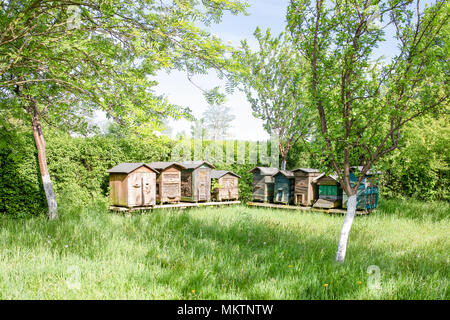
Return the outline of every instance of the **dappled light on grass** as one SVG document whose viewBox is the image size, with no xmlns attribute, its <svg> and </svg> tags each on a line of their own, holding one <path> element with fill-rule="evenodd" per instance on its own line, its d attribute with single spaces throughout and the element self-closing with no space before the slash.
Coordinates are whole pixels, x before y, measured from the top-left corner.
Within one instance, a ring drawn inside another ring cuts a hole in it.
<svg viewBox="0 0 450 320">
<path fill-rule="evenodd" d="M 449 222 L 447 218 L 436 221 L 414 219 L 375 212 L 369 216 L 357 218 L 351 233 L 347 259 L 344 265 L 335 264 L 334 257 L 343 216 L 245 207 L 201 208 L 182 211 L 162 210 L 140 214 L 125 215 L 109 213 L 102 204 L 82 209 L 61 206 L 61 220 L 49 222 L 44 218 L 20 219 L 0 218 L 0 298 L 61 299 L 316 299 L 448 299 L 447 287 L 449 242 L 448 235 Z M 366 272 L 371 264 L 380 268 L 380 289 L 370 288 L 371 275 Z M 78 275 L 72 270 L 80 270 L 78 289 L 68 286 L 68 281 Z"/>
</svg>

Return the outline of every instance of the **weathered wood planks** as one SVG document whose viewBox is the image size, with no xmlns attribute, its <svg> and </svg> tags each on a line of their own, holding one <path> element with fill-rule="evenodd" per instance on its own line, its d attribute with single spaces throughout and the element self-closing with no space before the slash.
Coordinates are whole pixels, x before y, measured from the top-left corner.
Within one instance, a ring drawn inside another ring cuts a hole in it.
<svg viewBox="0 0 450 320">
<path fill-rule="evenodd" d="M 240 201 L 226 201 L 222 202 L 205 202 L 197 203 L 187 202 L 172 204 L 165 204 L 155 205 L 151 207 L 134 207 L 132 208 L 116 206 L 110 206 L 108 210 L 120 212 L 125 212 L 144 211 L 158 209 L 175 208 L 184 209 L 182 208 L 195 207 L 214 206 L 229 205 L 240 204 Z"/>
<path fill-rule="evenodd" d="M 247 202 L 248 207 L 249 206 L 256 207 L 261 207 L 279 209 L 295 210 L 306 211 L 320 212 L 329 213 L 336 213 L 345 214 L 347 210 L 341 209 L 337 209 L 333 208 L 326 210 L 328 209 L 320 209 L 312 207 L 299 206 L 291 205 L 287 205 L 270 203 L 254 202 Z M 370 213 L 369 211 L 363 210 L 357 210 L 356 214 L 359 215 L 366 215 Z"/>
</svg>

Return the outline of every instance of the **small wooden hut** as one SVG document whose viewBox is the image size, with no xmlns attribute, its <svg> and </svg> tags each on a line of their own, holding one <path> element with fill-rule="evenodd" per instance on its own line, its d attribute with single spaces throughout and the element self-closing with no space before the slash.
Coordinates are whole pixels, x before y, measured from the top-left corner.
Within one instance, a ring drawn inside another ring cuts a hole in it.
<svg viewBox="0 0 450 320">
<path fill-rule="evenodd" d="M 110 175 L 109 179 L 110 191 L 110 204 L 114 206 L 135 207 L 141 207 L 152 206 L 156 204 L 156 174 L 159 172 L 144 163 L 122 163 L 107 171 Z"/>
<path fill-rule="evenodd" d="M 268 167 L 256 167 L 249 171 L 253 173 L 253 177 L 252 190 L 253 188 L 252 197 L 252 201 L 267 202 L 273 202 L 274 190 L 274 179 L 273 175 L 274 175 L 279 171 L 278 168 Z"/>
<path fill-rule="evenodd" d="M 219 185 L 212 190 L 212 198 L 218 201 L 229 200 L 236 200 L 239 198 L 238 181 L 240 176 L 230 171 L 220 170 L 211 170 L 211 178 L 214 183 L 214 181 Z"/>
<path fill-rule="evenodd" d="M 334 208 L 340 207 L 342 203 L 343 190 L 340 185 L 337 175 L 332 175 L 328 176 L 324 174 L 322 174 L 314 178 L 312 182 L 316 184 L 318 189 L 318 198 L 313 207 L 329 209 Z"/>
<path fill-rule="evenodd" d="M 292 171 L 295 177 L 294 198 L 294 204 L 296 205 L 311 206 L 317 198 L 318 192 L 317 185 L 311 182 L 322 173 L 317 169 L 307 168 L 297 168 Z"/>
<path fill-rule="evenodd" d="M 357 209 L 366 210 L 371 210 L 378 207 L 379 193 L 379 175 L 382 173 L 379 171 L 371 171 L 369 170 L 364 177 L 357 191 Z M 357 179 L 356 171 L 361 172 L 363 167 L 359 166 L 360 167 L 351 167 L 350 174 L 350 182 L 352 186 L 356 183 Z M 348 196 L 344 191 L 343 196 L 342 207 L 347 209 Z"/>
<path fill-rule="evenodd" d="M 279 170 L 274 176 L 274 196 L 273 203 L 280 203 L 288 205 L 293 203 L 294 199 L 294 193 L 295 177 L 293 172 L 285 170 Z"/>
<path fill-rule="evenodd" d="M 156 201 L 161 204 L 166 203 L 175 203 L 181 201 L 181 172 L 184 168 L 181 164 L 174 162 L 153 162 L 148 164 L 151 167 L 159 172 L 156 182 Z"/>
<path fill-rule="evenodd" d="M 215 168 L 212 164 L 206 161 L 201 160 L 199 161 L 186 161 L 181 163 L 184 168 L 181 173 L 181 197 L 182 201 L 195 202 L 210 201 L 211 197 L 211 169 Z"/>
</svg>

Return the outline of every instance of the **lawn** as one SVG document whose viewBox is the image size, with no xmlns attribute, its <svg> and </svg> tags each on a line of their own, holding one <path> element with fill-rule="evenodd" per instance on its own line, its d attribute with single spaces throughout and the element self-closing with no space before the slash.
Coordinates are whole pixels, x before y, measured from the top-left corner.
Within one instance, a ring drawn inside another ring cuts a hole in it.
<svg viewBox="0 0 450 320">
<path fill-rule="evenodd" d="M 243 206 L 188 209 L 184 211 L 161 210 L 145 214 L 126 215 L 108 212 L 103 202 L 82 209 L 61 205 L 59 221 L 47 221 L 45 217 L 22 218 L 0 217 L 0 299 L 7 299 L 440 299 L 449 299 L 449 221 L 450 207 L 447 202 L 423 203 L 412 201 L 386 200 L 380 209 L 367 216 L 357 216 L 351 232 L 346 262 L 343 266 L 333 262 L 343 216 L 309 212 L 251 208 Z M 367 273 L 368 268 L 376 271 L 371 274 Z"/>
</svg>

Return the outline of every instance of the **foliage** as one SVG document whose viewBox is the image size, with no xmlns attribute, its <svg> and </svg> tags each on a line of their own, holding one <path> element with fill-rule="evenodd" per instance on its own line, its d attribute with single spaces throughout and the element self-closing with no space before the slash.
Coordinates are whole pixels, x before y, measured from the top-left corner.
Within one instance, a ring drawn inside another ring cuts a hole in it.
<svg viewBox="0 0 450 320">
<path fill-rule="evenodd" d="M 14 214 L 18 216 L 26 216 L 30 214 L 40 215 L 46 211 L 46 203 L 37 161 L 37 153 L 31 133 L 25 134 L 20 134 L 14 131 L 10 132 L 0 131 L 0 213 Z"/>
<path fill-rule="evenodd" d="M 109 213 L 104 202 L 95 205 L 78 207 L 60 202 L 60 221 L 49 221 L 42 217 L 27 219 L 14 219 L 0 216 L 0 299 L 276 299 L 370 299 L 437 299 L 448 300 L 449 209 L 447 204 L 447 218 L 431 221 L 402 216 L 397 213 L 414 211 L 433 215 L 438 204 L 431 209 L 418 202 L 389 202 L 390 208 L 383 208 L 384 212 L 374 212 L 368 217 L 357 217 L 352 235 L 354 240 L 348 248 L 352 253 L 345 264 L 337 268 L 333 260 L 336 235 L 339 231 L 341 217 L 327 214 L 251 208 L 242 206 L 188 209 L 183 211 L 161 210 L 142 215 L 124 215 Z M 366 272 L 370 264 L 380 267 L 380 289 L 370 289 L 371 275 Z M 68 286 L 80 278 L 80 291 Z"/>
<path fill-rule="evenodd" d="M 98 198 L 103 198 L 108 195 L 108 175 L 106 171 L 121 162 L 147 162 L 169 160 L 170 154 L 173 142 L 165 137 L 150 139 L 143 139 L 137 136 L 129 135 L 122 137 L 111 134 L 104 136 L 99 135 L 90 137 L 73 137 L 63 132 L 48 129 L 48 147 L 47 154 L 50 173 L 53 179 L 55 192 L 58 199 L 64 199 L 75 206 L 89 203 Z M 0 146 L 0 161 L 2 165 L 0 169 L 1 182 L 0 209 L 2 213 L 13 214 L 38 214 L 45 211 L 45 205 L 42 188 L 40 184 L 39 174 L 35 148 L 32 135 L 25 131 L 17 135 L 13 133 L 9 134 L 3 133 L 2 140 L 11 142 Z"/>
<path fill-rule="evenodd" d="M 156 95 L 152 89 L 157 83 L 153 79 L 158 70 L 175 68 L 186 71 L 203 73 L 211 67 L 219 68 L 226 63 L 222 55 L 228 49 L 221 41 L 195 26 L 197 20 L 207 25 L 219 22 L 224 10 L 236 14 L 244 11 L 247 3 L 233 0 L 204 1 L 194 0 L 177 2 L 163 1 L 126 0 L 112 2 L 108 0 L 87 0 L 75 5 L 72 1 L 29 0 L 20 2 L 11 1 L 0 4 L 0 108 L 11 117 L 26 118 L 23 108 L 32 100 L 38 104 L 37 111 L 47 121 L 71 131 L 81 131 L 87 129 L 83 118 L 97 109 L 105 111 L 116 121 L 134 127 L 142 133 L 151 133 L 155 129 L 161 129 L 161 119 L 168 116 L 176 118 L 187 115 L 187 111 L 169 103 L 166 98 Z"/>
<path fill-rule="evenodd" d="M 279 142 L 279 149 L 282 160 L 282 167 L 285 168 L 286 159 L 290 149 L 296 142 L 307 137 L 312 125 L 309 109 L 304 105 L 306 99 L 304 87 L 306 80 L 301 57 L 295 49 L 289 36 L 283 33 L 273 38 L 269 28 L 264 35 L 258 27 L 254 33 L 259 45 L 259 51 L 253 53 L 246 41 L 241 42 L 242 50 L 234 52 L 234 59 L 240 68 L 235 80 L 243 85 L 243 89 L 252 108 L 254 116 L 263 120 L 265 129 L 270 135 L 278 134 Z"/>
<path fill-rule="evenodd" d="M 383 172 L 381 190 L 384 195 L 391 197 L 411 197 L 423 200 L 450 200 L 450 171 L 449 167 L 450 161 L 450 130 L 448 114 L 440 114 L 442 115 L 424 117 L 410 124 L 404 131 L 404 145 L 379 164 Z"/>
<path fill-rule="evenodd" d="M 410 1 L 369 1 L 339 2 L 320 0 L 292 0 L 288 12 L 288 25 L 298 49 L 307 61 L 309 75 L 308 79 L 309 105 L 316 113 L 318 130 L 311 145 L 315 151 L 314 156 L 320 160 L 322 169 L 339 174 L 343 188 L 349 194 L 353 194 L 366 172 L 388 153 L 396 149 L 402 142 L 401 128 L 410 121 L 424 114 L 443 107 L 448 103 L 448 59 L 442 58 L 448 56 L 448 3 L 440 0 L 429 6 L 416 5 Z M 376 49 L 385 45 L 393 46 L 393 42 L 398 45 L 398 53 L 387 62 L 376 56 Z M 363 169 L 357 183 L 351 187 L 349 179 L 350 166 L 362 165 Z M 388 26 L 394 29 L 391 41 L 385 43 Z"/>
<path fill-rule="evenodd" d="M 223 105 L 209 105 L 207 109 L 204 111 L 202 119 L 206 130 L 211 140 L 222 140 L 228 138 L 230 128 L 232 127 L 232 121 L 236 118 L 231 112 L 231 108 Z"/>
</svg>

